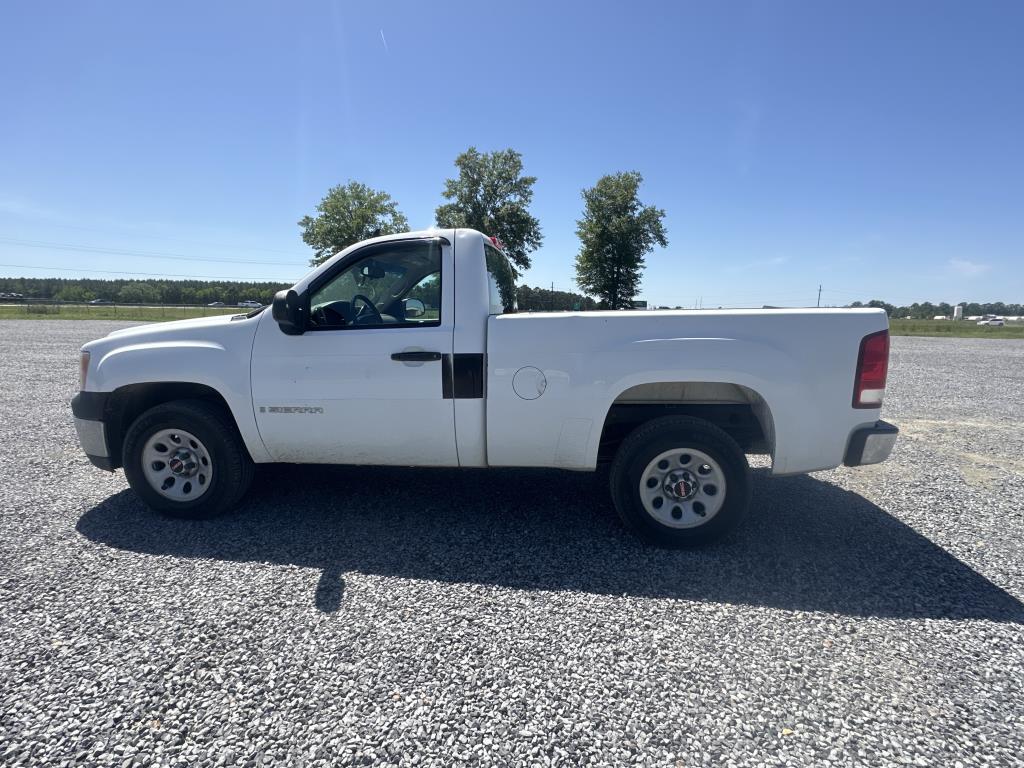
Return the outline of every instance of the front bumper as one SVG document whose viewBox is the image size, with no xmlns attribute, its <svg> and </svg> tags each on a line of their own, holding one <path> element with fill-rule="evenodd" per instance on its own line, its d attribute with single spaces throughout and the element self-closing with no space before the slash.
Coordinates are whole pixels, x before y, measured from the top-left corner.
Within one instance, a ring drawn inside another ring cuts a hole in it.
<svg viewBox="0 0 1024 768">
<path fill-rule="evenodd" d="M 859 428 L 852 433 L 849 439 L 843 463 L 848 467 L 876 464 L 885 461 L 891 453 L 895 445 L 898 434 L 898 428 L 890 423 L 879 420 L 873 426 Z"/>
<path fill-rule="evenodd" d="M 107 393 L 87 392 L 79 392 L 72 400 L 71 404 L 76 429 L 81 447 L 92 464 L 102 469 L 112 471 L 114 467 L 107 440 L 107 429 L 104 417 Z"/>
</svg>

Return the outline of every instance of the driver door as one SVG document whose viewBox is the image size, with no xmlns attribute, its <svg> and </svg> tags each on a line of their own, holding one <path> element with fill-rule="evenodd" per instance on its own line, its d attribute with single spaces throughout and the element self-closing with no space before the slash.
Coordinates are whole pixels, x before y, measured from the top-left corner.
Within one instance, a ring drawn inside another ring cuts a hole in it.
<svg viewBox="0 0 1024 768">
<path fill-rule="evenodd" d="M 377 243 L 354 253 L 309 286 L 311 327 L 301 335 L 285 335 L 267 311 L 261 320 L 254 344 L 251 368 L 253 404 L 261 437 L 274 460 L 286 462 L 360 464 L 457 466 L 453 399 L 444 396 L 443 363 L 453 351 L 453 259 L 451 246 L 434 238 Z"/>
</svg>

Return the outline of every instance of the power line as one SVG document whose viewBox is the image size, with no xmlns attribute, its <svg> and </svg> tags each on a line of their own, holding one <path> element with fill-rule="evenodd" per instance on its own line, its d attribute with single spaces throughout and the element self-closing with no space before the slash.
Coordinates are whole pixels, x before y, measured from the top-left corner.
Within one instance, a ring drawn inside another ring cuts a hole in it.
<svg viewBox="0 0 1024 768">
<path fill-rule="evenodd" d="M 191 256 L 177 253 L 152 251 L 140 251 L 124 249 L 108 248 L 78 244 L 23 240 L 8 238 L 0 238 L 0 243 L 29 247 L 122 256 L 127 256 L 143 258 L 169 259 L 200 262 L 219 263 L 250 264 L 272 266 L 283 266 L 296 267 L 294 263 L 276 262 L 257 260 L 217 258 Z"/>
<path fill-rule="evenodd" d="M 217 276 L 199 276 L 188 274 L 132 272 L 119 270 L 106 270 L 88 269 L 76 267 L 53 267 L 32 265 L 0 263 L 0 267 L 10 268 L 71 272 L 82 272 L 102 274 L 141 276 L 152 277 L 174 277 L 190 279 L 200 281 L 217 280 L 285 283 L 290 282 L 279 278 L 263 277 Z"/>
</svg>

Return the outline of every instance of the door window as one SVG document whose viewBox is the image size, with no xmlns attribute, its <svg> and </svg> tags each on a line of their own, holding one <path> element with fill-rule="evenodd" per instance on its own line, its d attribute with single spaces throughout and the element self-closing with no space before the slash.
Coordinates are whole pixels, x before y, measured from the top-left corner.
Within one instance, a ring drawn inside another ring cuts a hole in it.
<svg viewBox="0 0 1024 768">
<path fill-rule="evenodd" d="M 347 266 L 313 291 L 310 302 L 310 320 L 312 329 L 331 329 L 361 327 L 401 327 L 438 326 L 441 320 L 441 244 L 435 240 L 423 241 L 411 240 L 368 247 L 366 255 Z"/>
</svg>

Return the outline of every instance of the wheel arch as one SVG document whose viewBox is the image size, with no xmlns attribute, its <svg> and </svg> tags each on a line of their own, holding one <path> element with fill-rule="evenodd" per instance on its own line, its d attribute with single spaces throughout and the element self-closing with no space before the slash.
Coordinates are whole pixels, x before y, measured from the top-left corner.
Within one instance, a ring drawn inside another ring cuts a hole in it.
<svg viewBox="0 0 1024 768">
<path fill-rule="evenodd" d="M 223 409 L 241 435 L 237 419 L 225 397 L 212 386 L 193 382 L 148 382 L 125 385 L 112 391 L 106 401 L 104 415 L 108 448 L 113 468 L 123 466 L 123 445 L 125 436 L 130 426 L 142 413 L 158 405 L 179 400 L 197 400 L 213 404 Z M 252 450 L 246 446 L 251 455 Z"/>
<path fill-rule="evenodd" d="M 660 381 L 635 384 L 620 391 L 605 410 L 597 456 L 598 462 L 610 461 L 623 439 L 638 426 L 655 418 L 671 415 L 683 415 L 703 419 L 719 427 L 736 440 L 745 452 L 775 455 L 775 424 L 770 404 L 760 392 L 747 384 L 720 380 L 695 380 L 691 381 Z"/>
</svg>

